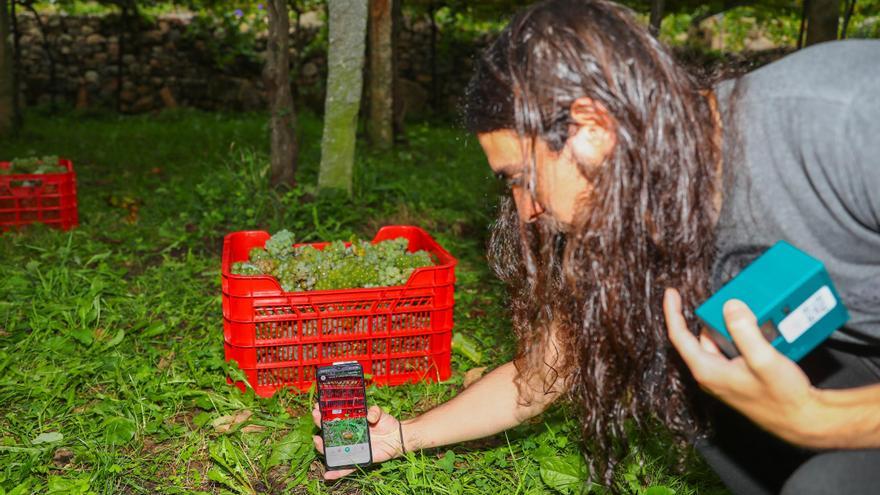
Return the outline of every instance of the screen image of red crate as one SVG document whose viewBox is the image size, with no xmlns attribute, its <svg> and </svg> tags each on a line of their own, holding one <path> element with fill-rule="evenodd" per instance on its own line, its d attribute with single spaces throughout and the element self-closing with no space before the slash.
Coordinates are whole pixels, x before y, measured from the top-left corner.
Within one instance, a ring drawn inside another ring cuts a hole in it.
<svg viewBox="0 0 880 495">
<path fill-rule="evenodd" d="M 340 361 L 358 361 L 375 384 L 394 385 L 425 379 L 444 380 L 451 375 L 450 362 L 454 301 L 455 259 L 421 228 L 409 226 L 387 226 L 378 232 L 372 242 L 405 237 L 410 251 L 423 250 L 430 252 L 436 265 L 416 269 L 404 286 L 301 292 L 284 292 L 275 278 L 270 276 L 239 276 L 230 274 L 231 263 L 246 260 L 250 249 L 263 246 L 270 234 L 259 231 L 237 232 L 227 235 L 224 241 L 222 268 L 222 295 L 225 355 L 227 361 L 234 360 L 258 395 L 269 396 L 280 388 L 289 387 L 304 391 L 314 382 L 316 368 Z M 320 250 L 325 243 L 311 244 Z M 242 390 L 245 383 L 236 383 Z"/>
<path fill-rule="evenodd" d="M 11 162 L 0 162 L 0 232 L 34 223 L 42 223 L 66 230 L 78 225 L 78 217 L 76 185 L 76 178 L 72 162 L 65 159 L 59 159 L 59 164 L 68 170 L 62 173 L 28 174 L 9 173 Z"/>
<path fill-rule="evenodd" d="M 335 380 L 334 384 L 322 385 L 320 396 L 320 408 L 322 412 L 322 420 L 327 421 L 343 418 L 364 417 L 366 409 L 366 398 L 363 385 L 358 379 Z"/>
</svg>

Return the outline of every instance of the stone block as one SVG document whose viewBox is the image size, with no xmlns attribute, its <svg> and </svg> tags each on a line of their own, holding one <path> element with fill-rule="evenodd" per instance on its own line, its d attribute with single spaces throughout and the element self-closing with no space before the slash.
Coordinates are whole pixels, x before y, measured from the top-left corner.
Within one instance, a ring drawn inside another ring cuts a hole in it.
<svg viewBox="0 0 880 495">
<path fill-rule="evenodd" d="M 89 35 L 86 39 L 86 43 L 91 45 L 95 45 L 102 44 L 106 42 L 106 38 L 100 34 L 95 33 Z"/>
<path fill-rule="evenodd" d="M 157 44 L 162 42 L 163 37 L 163 33 L 159 30 L 150 30 L 142 33 L 141 38 L 143 41 L 152 44 Z"/>
<path fill-rule="evenodd" d="M 140 98 L 131 106 L 130 111 L 136 113 L 140 113 L 144 112 L 149 111 L 155 108 L 154 96 L 150 95 L 147 95 Z"/>
</svg>

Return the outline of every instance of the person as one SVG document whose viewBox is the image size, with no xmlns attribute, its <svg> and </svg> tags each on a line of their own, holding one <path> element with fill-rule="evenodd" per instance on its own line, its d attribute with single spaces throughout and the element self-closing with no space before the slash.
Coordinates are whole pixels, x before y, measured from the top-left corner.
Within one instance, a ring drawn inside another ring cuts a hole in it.
<svg viewBox="0 0 880 495">
<path fill-rule="evenodd" d="M 610 485 L 630 421 L 643 428 L 664 425 L 683 446 L 691 441 L 734 493 L 868 493 L 880 482 L 880 307 L 880 125 L 880 41 L 833 42 L 804 49 L 742 77 L 703 88 L 625 7 L 603 0 L 551 0 L 532 5 L 516 15 L 479 60 L 466 95 L 466 124 L 477 136 L 492 170 L 511 187 L 492 232 L 488 255 L 495 273 L 509 285 L 512 325 L 518 344 L 516 358 L 492 371 L 451 400 L 415 418 L 400 421 L 375 406 L 368 410 L 374 461 L 379 462 L 413 451 L 489 436 L 536 416 L 561 397 L 570 400 L 578 415 L 593 479 Z M 727 360 L 700 330 L 693 309 L 770 245 L 782 238 L 823 260 L 853 318 L 800 364 L 789 361 L 763 340 L 750 309 L 735 300 L 725 306 L 725 320 L 743 356 Z M 351 471 L 327 471 L 326 479 L 340 478 Z M 320 436 L 315 437 L 315 448 L 323 450 Z"/>
</svg>

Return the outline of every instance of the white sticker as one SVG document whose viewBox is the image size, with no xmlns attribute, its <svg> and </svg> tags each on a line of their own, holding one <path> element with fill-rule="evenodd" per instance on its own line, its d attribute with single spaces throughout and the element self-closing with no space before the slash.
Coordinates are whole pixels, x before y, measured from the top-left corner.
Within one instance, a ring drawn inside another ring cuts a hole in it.
<svg viewBox="0 0 880 495">
<path fill-rule="evenodd" d="M 795 341 L 817 322 L 830 312 L 837 305 L 837 301 L 833 294 L 828 286 L 823 286 L 813 294 L 790 314 L 779 323 L 778 328 L 780 332 L 788 343 Z"/>
<path fill-rule="evenodd" d="M 340 414 L 342 414 L 342 409 L 333 409 L 332 408 L 331 413 L 335 415 Z"/>
</svg>

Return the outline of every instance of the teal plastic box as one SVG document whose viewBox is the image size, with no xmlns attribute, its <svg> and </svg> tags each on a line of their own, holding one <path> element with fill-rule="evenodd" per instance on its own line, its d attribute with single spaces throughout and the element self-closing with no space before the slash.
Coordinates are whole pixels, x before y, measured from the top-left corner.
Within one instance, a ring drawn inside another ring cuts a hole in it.
<svg viewBox="0 0 880 495">
<path fill-rule="evenodd" d="M 697 316 L 706 324 L 714 341 L 729 358 L 739 354 L 725 325 L 722 308 L 729 299 L 740 299 L 753 311 L 763 334 L 776 349 L 794 361 L 798 361 L 849 320 L 849 315 L 822 263 L 784 241 L 779 241 L 705 302 L 696 311 Z"/>
</svg>

